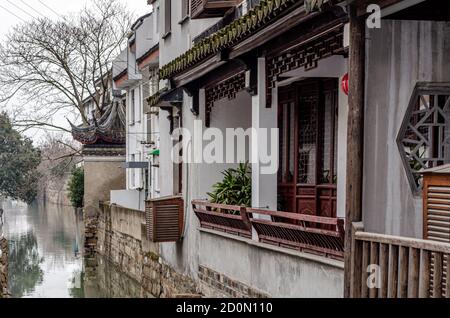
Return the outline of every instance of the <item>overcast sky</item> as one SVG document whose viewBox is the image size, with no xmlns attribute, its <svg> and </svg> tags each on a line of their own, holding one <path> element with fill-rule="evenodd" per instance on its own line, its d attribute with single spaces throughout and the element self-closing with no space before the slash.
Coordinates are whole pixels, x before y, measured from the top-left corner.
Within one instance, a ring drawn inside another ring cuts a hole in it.
<svg viewBox="0 0 450 318">
<path fill-rule="evenodd" d="M 32 19 L 44 16 L 54 19 L 61 19 L 60 15 L 68 14 L 73 12 L 77 12 L 85 6 L 92 2 L 92 0 L 0 0 L 0 41 L 4 40 L 6 35 L 11 27 L 17 24 L 32 20 Z M 147 0 L 119 0 L 127 5 L 130 11 L 134 12 L 136 16 L 141 16 L 151 11 L 151 7 L 147 4 Z M 37 142 L 43 137 L 43 131 L 30 130 L 26 134 Z M 64 116 L 58 115 L 53 119 L 56 124 L 67 127 L 68 124 Z M 12 102 L 10 107 L 14 107 Z"/>
<path fill-rule="evenodd" d="M 30 20 L 37 17 L 44 16 L 57 19 L 59 14 L 66 14 L 71 12 L 75 12 L 82 8 L 93 0 L 0 0 L 0 37 L 2 38 L 7 33 L 9 28 L 15 24 Z M 147 0 L 120 0 L 139 16 L 144 14 L 150 11 L 150 7 L 147 3 Z"/>
</svg>

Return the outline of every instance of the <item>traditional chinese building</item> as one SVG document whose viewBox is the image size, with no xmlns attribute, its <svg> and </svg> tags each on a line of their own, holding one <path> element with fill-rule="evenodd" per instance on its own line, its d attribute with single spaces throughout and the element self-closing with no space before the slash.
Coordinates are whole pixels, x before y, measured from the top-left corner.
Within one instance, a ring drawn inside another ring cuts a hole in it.
<svg viewBox="0 0 450 318">
<path fill-rule="evenodd" d="M 113 260 L 137 279 L 149 284 L 153 295 L 196 294 L 225 297 L 436 297 L 450 296 L 448 256 L 450 252 L 450 202 L 449 135 L 450 78 L 445 71 L 449 65 L 449 12 L 441 1 L 412 0 L 348 1 L 283 0 L 209 1 L 149 0 L 158 21 L 159 39 L 159 90 L 149 97 L 145 110 L 157 123 L 158 141 L 151 164 L 159 173 L 149 186 L 159 185 L 146 204 L 146 212 L 105 205 L 105 247 L 111 234 L 125 248 L 108 250 Z M 245 204 L 215 203 L 210 194 L 224 178 L 223 171 L 237 168 L 244 161 L 251 161 L 250 181 L 251 199 Z M 244 147 L 233 144 L 241 155 L 224 160 L 218 154 L 229 154 L 224 142 L 209 146 L 213 136 L 225 136 L 230 129 L 243 132 Z M 174 162 L 172 149 L 181 142 L 182 161 Z M 188 137 L 175 135 L 176 127 L 192 132 Z M 123 72 L 124 81 L 136 80 L 135 75 Z M 371 269 L 375 270 L 375 282 L 368 284 Z M 215 160 L 204 161 L 205 148 Z M 166 280 L 151 271 L 164 272 Z M 128 115 L 132 125 L 137 117 Z"/>
<path fill-rule="evenodd" d="M 86 217 L 88 223 L 91 216 L 94 220 L 98 212 L 98 207 L 99 201 L 110 201 L 110 191 L 124 188 L 125 178 L 124 170 L 122 166 L 125 160 L 126 120 L 125 106 L 120 97 L 114 97 L 112 88 L 103 95 L 108 95 L 108 103 L 103 105 L 103 113 L 99 116 L 94 112 L 87 127 L 83 125 L 77 126 L 71 124 L 72 128 L 72 135 L 74 139 L 82 144 L 82 151 L 84 171 L 84 213 Z M 90 111 L 89 100 L 85 101 L 86 111 Z"/>
</svg>

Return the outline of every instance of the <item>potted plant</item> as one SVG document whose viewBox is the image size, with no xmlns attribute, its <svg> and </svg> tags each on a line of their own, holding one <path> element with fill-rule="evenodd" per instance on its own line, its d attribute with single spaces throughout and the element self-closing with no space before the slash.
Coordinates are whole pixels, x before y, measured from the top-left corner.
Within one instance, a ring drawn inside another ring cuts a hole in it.
<svg viewBox="0 0 450 318">
<path fill-rule="evenodd" d="M 212 203 L 228 205 L 234 205 L 247 207 L 251 206 L 251 194 L 252 190 L 251 183 L 251 169 L 249 163 L 240 163 L 236 169 L 232 168 L 226 170 L 221 173 L 224 177 L 222 181 L 215 184 L 212 192 L 208 194 Z"/>
</svg>

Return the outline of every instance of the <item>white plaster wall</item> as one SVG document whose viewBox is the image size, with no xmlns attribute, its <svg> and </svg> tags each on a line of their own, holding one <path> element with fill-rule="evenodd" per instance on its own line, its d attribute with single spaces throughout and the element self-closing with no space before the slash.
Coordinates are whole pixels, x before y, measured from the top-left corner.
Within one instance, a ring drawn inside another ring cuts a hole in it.
<svg viewBox="0 0 450 318">
<path fill-rule="evenodd" d="M 346 195 L 347 149 L 348 116 L 348 96 L 339 87 L 339 91 L 338 120 L 338 130 L 337 165 L 337 217 L 341 218 L 345 218 L 346 212 Z M 338 79 L 340 84 L 343 76 Z"/>
<path fill-rule="evenodd" d="M 342 262 L 325 259 L 312 255 L 296 256 L 301 253 L 288 254 L 264 248 L 259 245 L 248 244 L 245 240 L 240 241 L 213 234 L 201 232 L 199 248 L 201 252 L 199 261 L 201 266 L 205 266 L 272 296 L 270 297 L 291 298 L 343 298 L 343 266 Z"/>
<path fill-rule="evenodd" d="M 261 147 L 260 141 L 252 142 L 252 157 L 258 160 L 252 160 L 252 207 L 262 208 L 266 207 L 273 210 L 277 210 L 277 173 L 262 173 L 262 167 L 260 159 Z M 258 60 L 258 80 L 257 95 L 252 97 L 252 127 L 258 130 L 262 128 L 274 128 L 278 127 L 278 114 L 278 103 L 272 103 L 272 108 L 266 108 L 266 94 L 265 59 L 260 57 Z M 275 90 L 274 95 L 275 95 L 274 100 L 276 99 L 277 94 Z M 275 151 L 278 152 L 278 142 Z M 278 162 L 278 155 L 275 156 Z"/>
<path fill-rule="evenodd" d="M 145 207 L 144 200 L 145 200 L 143 191 L 131 190 L 112 190 L 111 193 L 110 203 L 129 209 L 143 211 L 145 211 Z"/>
<path fill-rule="evenodd" d="M 162 197 L 169 196 L 174 194 L 173 181 L 174 176 L 173 171 L 172 159 L 171 154 L 173 142 L 171 138 L 170 129 L 170 123 L 167 118 L 169 115 L 169 111 L 161 110 L 159 115 L 160 149 L 160 161 L 159 174 L 160 194 Z"/>
<path fill-rule="evenodd" d="M 155 18 L 156 14 L 153 12 L 151 15 L 144 19 L 142 23 L 136 30 L 136 54 L 137 58 L 139 58 L 149 51 L 148 50 L 158 44 L 159 40 L 159 34 L 154 26 L 155 22 Z"/>
<path fill-rule="evenodd" d="M 198 269 L 199 246 L 198 220 L 192 210 L 190 202 L 194 199 L 207 199 L 207 192 L 211 192 L 213 184 L 222 180 L 221 172 L 228 168 L 237 166 L 234 164 L 215 164 L 194 163 L 183 165 L 183 192 L 185 200 L 186 219 L 184 237 L 182 243 L 177 243 L 161 244 L 161 253 L 164 259 L 180 271 L 196 277 Z M 233 128 L 241 127 L 245 129 L 249 128 L 251 124 L 251 96 L 246 92 L 237 93 L 236 99 L 230 101 L 226 99 L 221 100 L 215 103 L 211 117 L 211 127 L 215 127 L 223 131 L 227 128 Z M 163 115 L 160 123 L 161 135 L 161 179 L 163 179 L 161 184 L 161 192 L 163 196 L 172 194 L 169 184 L 169 182 L 163 180 L 169 180 L 173 174 L 171 169 L 171 165 L 165 164 L 170 152 L 165 142 L 168 122 Z M 185 95 L 185 103 L 182 110 L 183 116 L 183 127 L 192 132 L 192 139 L 201 137 L 194 134 L 194 120 L 199 119 L 203 120 L 203 129 L 207 129 L 204 125 L 205 113 L 203 89 L 200 98 L 200 114 L 197 118 L 189 111 L 192 99 Z M 199 150 L 191 148 L 194 152 Z"/>
<path fill-rule="evenodd" d="M 382 233 L 414 237 L 422 237 L 422 196 L 413 196 L 396 144 L 396 139 L 414 87 L 418 81 L 450 81 L 450 26 L 445 23 L 409 21 L 382 21 L 381 28 L 368 30 L 367 37 L 365 128 L 363 209 L 364 223 L 367 230 Z"/>
<path fill-rule="evenodd" d="M 160 43 L 160 57 L 161 61 L 160 65 L 163 66 L 183 53 L 191 47 L 192 39 L 218 21 L 219 19 L 215 18 L 209 19 L 197 19 L 191 20 L 189 19 L 181 23 L 182 15 L 181 9 L 182 1 L 178 0 L 171 0 L 171 6 L 172 10 L 171 17 L 171 34 L 164 39 L 161 38 Z M 164 1 L 159 1 L 160 15 L 160 35 L 163 36 L 164 14 Z"/>
<path fill-rule="evenodd" d="M 147 116 L 143 111 L 143 99 L 141 93 L 142 91 L 140 83 L 127 89 L 127 132 L 126 139 L 127 161 L 132 161 L 131 157 L 134 153 L 136 162 L 142 161 L 146 161 L 146 154 L 147 150 L 143 142 L 147 141 Z M 143 188 L 144 182 L 143 169 L 127 169 L 127 190 L 133 190 Z M 132 124 L 132 115 L 130 110 L 131 100 L 131 94 L 134 89 L 135 101 L 135 115 L 134 124 Z M 134 170 L 134 180 L 132 180 L 133 175 L 132 170 Z"/>
<path fill-rule="evenodd" d="M 284 256 L 253 249 L 242 248 L 232 241 L 224 243 L 219 240 L 206 238 L 198 230 L 198 221 L 191 207 L 191 199 L 205 199 L 213 184 L 221 180 L 221 173 L 228 165 L 185 164 L 183 168 L 183 191 L 185 202 L 185 228 L 182 242 L 160 244 L 161 257 L 179 271 L 195 278 L 197 277 L 199 262 L 250 284 L 254 284 L 264 290 L 269 290 L 273 295 L 299 295 L 312 297 L 321 291 L 321 296 L 339 297 L 342 292 L 342 270 L 338 269 L 328 272 L 327 268 L 318 265 L 314 262 L 300 262 L 296 259 L 288 259 Z M 211 127 L 225 128 L 230 127 L 277 127 L 277 104 L 269 109 L 265 108 L 264 59 L 259 59 L 258 95 L 252 97 L 246 92 L 239 93 L 235 100 L 229 101 L 222 100 L 216 103 L 211 118 Z M 172 2 L 172 34 L 160 42 L 160 66 L 164 65 L 190 48 L 192 39 L 198 34 L 217 21 L 217 19 L 204 19 L 187 21 L 182 24 L 177 24 L 181 17 L 181 9 L 180 2 L 176 0 Z M 173 195 L 173 167 L 171 163 L 171 155 L 172 141 L 170 137 L 168 115 L 167 111 L 161 111 L 159 118 L 160 146 L 160 174 L 161 196 Z M 260 165 L 253 165 L 252 170 L 253 197 L 252 204 L 257 207 L 266 206 L 276 210 L 277 202 L 277 178 L 276 174 L 262 176 L 254 171 L 260 171 Z M 204 91 L 200 90 L 200 114 L 197 118 L 190 111 L 192 99 L 185 94 L 182 111 L 183 127 L 193 131 L 194 119 L 205 119 L 204 100 Z M 238 258 L 239 262 L 225 262 L 216 254 L 230 253 L 227 257 Z M 236 267 L 234 263 L 242 264 L 244 276 L 235 275 L 230 269 Z M 161 0 L 160 5 L 161 22 L 159 34 L 164 35 L 162 30 L 164 11 L 164 4 Z M 257 266 L 257 276 L 253 276 L 252 267 Z M 269 283 L 273 279 L 273 285 L 263 286 Z M 286 272 L 294 275 L 279 275 Z M 278 294 L 275 288 L 281 288 Z M 288 282 L 292 277 L 296 279 Z M 200 137 L 193 135 L 194 139 Z M 296 285 L 300 280 L 302 284 Z"/>
</svg>

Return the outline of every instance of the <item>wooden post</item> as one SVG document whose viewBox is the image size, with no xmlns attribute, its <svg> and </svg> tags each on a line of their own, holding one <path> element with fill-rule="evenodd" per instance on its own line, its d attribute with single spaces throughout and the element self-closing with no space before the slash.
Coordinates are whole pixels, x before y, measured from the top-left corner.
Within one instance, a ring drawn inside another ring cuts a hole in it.
<svg viewBox="0 0 450 318">
<path fill-rule="evenodd" d="M 422 298 L 429 298 L 430 296 L 430 285 L 431 273 L 430 269 L 431 263 L 431 254 L 430 252 L 426 250 L 422 250 L 421 253 L 421 264 L 419 273 L 420 277 L 420 282 L 419 287 L 420 285 L 419 297 Z"/>
<path fill-rule="evenodd" d="M 398 289 L 398 298 L 407 298 L 408 285 L 408 281 L 409 259 L 409 249 L 406 247 L 400 246 L 399 249 L 399 256 Z"/>
<path fill-rule="evenodd" d="M 380 247 L 380 257 L 381 279 L 381 288 L 379 292 L 379 298 L 387 298 L 388 296 L 388 292 L 389 264 L 389 245 L 387 244 L 381 244 Z"/>
<path fill-rule="evenodd" d="M 419 296 L 419 290 L 420 262 L 420 250 L 415 248 L 410 248 L 409 256 L 410 258 L 409 262 L 408 283 L 408 298 L 418 298 Z"/>
<path fill-rule="evenodd" d="M 442 296 L 442 292 L 443 270 L 443 254 L 441 253 L 436 252 L 435 254 L 434 252 L 434 262 L 433 283 L 433 298 L 441 298 Z"/>
<path fill-rule="evenodd" d="M 362 221 L 362 184 L 364 121 L 365 62 L 365 18 L 357 16 L 357 9 L 354 4 L 349 6 L 350 30 L 349 74 L 349 104 L 348 121 L 347 144 L 347 169 L 346 192 L 346 221 L 345 252 L 344 293 L 344 297 L 350 297 L 351 273 L 351 263 L 352 223 Z M 355 255 L 355 259 L 361 257 L 361 255 Z M 367 271 L 364 267 L 362 270 Z"/>
</svg>

